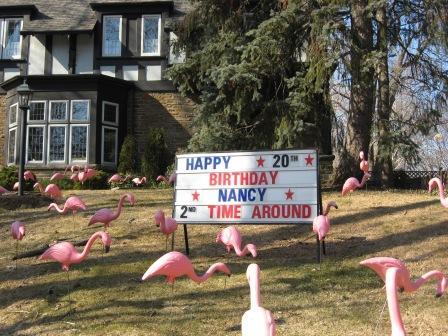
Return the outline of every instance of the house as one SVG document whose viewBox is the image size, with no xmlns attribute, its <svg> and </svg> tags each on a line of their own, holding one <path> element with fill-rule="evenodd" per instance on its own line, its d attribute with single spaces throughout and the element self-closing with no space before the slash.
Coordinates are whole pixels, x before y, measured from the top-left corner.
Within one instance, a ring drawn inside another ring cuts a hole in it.
<svg viewBox="0 0 448 336">
<path fill-rule="evenodd" d="M 18 107 L 16 89 L 25 79 L 33 92 L 26 123 L 26 168 L 51 171 L 62 168 L 69 164 L 86 164 L 108 170 L 116 170 L 120 148 L 126 134 L 135 134 L 140 151 L 144 145 L 146 132 L 151 128 L 160 127 L 165 128 L 168 147 L 173 151 L 185 145 L 190 136 L 190 126 L 194 111 L 193 103 L 180 95 L 169 80 L 164 79 L 164 72 L 170 65 L 183 61 L 183 56 L 173 54 L 171 44 L 176 38 L 172 28 L 188 9 L 188 1 L 151 0 L 0 0 L 0 112 L 0 165 L 13 165 L 19 162 L 21 111 Z"/>
</svg>

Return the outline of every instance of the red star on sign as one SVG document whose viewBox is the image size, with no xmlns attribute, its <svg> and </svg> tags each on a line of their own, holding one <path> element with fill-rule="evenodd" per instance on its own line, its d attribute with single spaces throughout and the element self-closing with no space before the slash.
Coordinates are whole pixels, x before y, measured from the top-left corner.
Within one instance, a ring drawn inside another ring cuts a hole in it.
<svg viewBox="0 0 448 336">
<path fill-rule="evenodd" d="M 193 200 L 194 201 L 199 201 L 199 197 L 200 195 L 196 190 L 193 194 L 192 192 Z"/>
<path fill-rule="evenodd" d="M 311 165 L 312 167 L 314 158 L 309 154 L 308 153 L 308 157 L 305 158 L 306 162 L 306 166 Z"/>
<path fill-rule="evenodd" d="M 258 164 L 258 167 L 264 167 L 264 161 L 265 161 L 260 155 L 259 159 L 256 160 Z"/>
<path fill-rule="evenodd" d="M 289 187 L 288 192 L 285 192 L 286 198 L 286 200 L 291 200 L 294 198 L 292 198 L 294 194 L 295 193 L 291 191 Z"/>
</svg>

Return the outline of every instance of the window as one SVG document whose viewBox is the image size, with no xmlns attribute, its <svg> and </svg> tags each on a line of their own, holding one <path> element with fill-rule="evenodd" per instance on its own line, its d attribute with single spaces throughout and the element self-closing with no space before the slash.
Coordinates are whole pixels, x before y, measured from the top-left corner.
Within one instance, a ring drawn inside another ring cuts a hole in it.
<svg viewBox="0 0 448 336">
<path fill-rule="evenodd" d="M 50 107 L 49 120 L 52 121 L 66 121 L 67 119 L 67 112 L 68 102 L 66 101 L 50 101 Z"/>
<path fill-rule="evenodd" d="M 117 150 L 118 134 L 118 130 L 115 128 L 103 126 L 102 131 L 102 136 L 103 140 L 102 147 L 102 163 L 117 164 Z"/>
<path fill-rule="evenodd" d="M 102 122 L 107 124 L 118 125 L 118 120 L 119 106 L 118 104 L 109 102 L 103 101 L 103 117 Z"/>
<path fill-rule="evenodd" d="M 123 66 L 123 78 L 124 80 L 133 81 L 138 81 L 138 66 L 136 65 L 130 65 L 126 66 Z"/>
<path fill-rule="evenodd" d="M 101 74 L 106 76 L 115 77 L 115 66 L 100 66 L 100 72 Z"/>
<path fill-rule="evenodd" d="M 44 133 L 45 126 L 27 126 L 27 153 L 26 158 L 27 156 L 27 162 L 32 162 L 43 163 L 44 147 Z"/>
<path fill-rule="evenodd" d="M 65 162 L 65 154 L 66 132 L 66 126 L 58 126 L 50 125 L 49 128 L 48 151 L 48 162 Z"/>
<path fill-rule="evenodd" d="M 10 164 L 14 164 L 16 160 L 16 152 L 17 132 L 17 128 L 14 128 L 9 130 L 9 134 L 8 151 L 8 163 Z"/>
<path fill-rule="evenodd" d="M 9 111 L 9 127 L 11 127 L 17 125 L 18 111 L 18 103 L 11 105 Z"/>
<path fill-rule="evenodd" d="M 89 105 L 90 101 L 88 100 L 74 100 L 72 101 L 71 102 L 71 120 L 74 121 L 88 121 L 89 119 Z"/>
<path fill-rule="evenodd" d="M 161 29 L 161 15 L 144 15 L 142 18 L 142 56 L 160 55 L 160 43 L 161 37 L 160 39 Z"/>
<path fill-rule="evenodd" d="M 45 119 L 46 101 L 32 101 L 34 102 L 30 102 L 30 107 L 28 115 L 28 121 L 32 122 L 35 121 L 44 121 Z"/>
<path fill-rule="evenodd" d="M 121 16 L 103 16 L 103 48 L 102 52 L 103 56 L 121 56 L 121 50 L 122 46 L 121 41 L 121 30 L 122 20 Z"/>
<path fill-rule="evenodd" d="M 0 49 L 1 59 L 17 59 L 21 57 L 21 44 L 22 38 L 20 34 L 22 27 L 22 19 L 14 18 L 10 18 L 6 19 L 0 19 L 0 40 L 1 44 Z"/>
<path fill-rule="evenodd" d="M 87 155 L 88 133 L 88 125 L 71 125 L 71 149 L 70 147 L 71 159 L 72 161 L 76 161 L 87 162 Z"/>
</svg>

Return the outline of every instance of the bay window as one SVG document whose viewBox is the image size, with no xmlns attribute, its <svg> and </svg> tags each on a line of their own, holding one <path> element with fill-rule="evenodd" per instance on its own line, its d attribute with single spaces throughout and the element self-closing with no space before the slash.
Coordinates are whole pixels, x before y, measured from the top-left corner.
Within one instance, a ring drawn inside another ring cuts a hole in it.
<svg viewBox="0 0 448 336">
<path fill-rule="evenodd" d="M 18 115 L 18 103 L 11 105 L 9 111 L 9 127 L 13 127 L 17 125 Z"/>
<path fill-rule="evenodd" d="M 161 28 L 161 15 L 142 15 L 142 34 L 141 52 L 142 56 L 147 56 L 160 55 Z"/>
<path fill-rule="evenodd" d="M 89 105 L 90 101 L 88 100 L 72 100 L 71 103 L 71 121 L 88 121 L 89 119 Z"/>
<path fill-rule="evenodd" d="M 68 101 L 51 101 L 50 104 L 49 121 L 58 121 L 62 122 L 63 121 L 67 121 L 67 117 Z"/>
<path fill-rule="evenodd" d="M 21 57 L 21 46 L 22 38 L 20 34 L 21 28 L 22 30 L 23 20 L 18 18 L 7 18 L 5 19 L 0 19 L 0 53 L 1 59 L 17 59 Z"/>
<path fill-rule="evenodd" d="M 28 116 L 28 122 L 36 122 L 45 121 L 46 107 L 46 101 L 31 101 L 29 107 L 30 105 Z"/>
<path fill-rule="evenodd" d="M 28 125 L 27 128 L 27 147 L 26 154 L 27 162 L 32 163 L 43 163 L 44 153 L 44 142 L 45 126 L 35 125 Z"/>
<path fill-rule="evenodd" d="M 71 136 L 70 155 L 72 162 L 87 162 L 87 155 L 88 133 L 88 125 L 70 125 L 71 132 Z"/>
<path fill-rule="evenodd" d="M 13 128 L 12 127 L 9 131 L 8 153 L 8 164 L 14 164 L 16 161 L 16 153 L 17 133 L 17 127 Z"/>
<path fill-rule="evenodd" d="M 102 56 L 121 56 L 122 43 L 121 40 L 122 31 L 121 27 L 122 23 L 122 19 L 121 16 L 103 16 L 103 37 Z"/>
<path fill-rule="evenodd" d="M 106 101 L 103 101 L 102 106 L 102 124 L 103 122 L 102 131 L 102 163 L 104 164 L 117 165 L 118 147 L 118 135 L 119 115 L 119 106 L 118 104 Z"/>
<path fill-rule="evenodd" d="M 66 145 L 66 132 L 67 126 L 63 125 L 64 126 L 54 125 L 49 125 L 48 154 L 48 162 L 60 162 L 64 163 L 66 158 L 65 156 L 66 148 L 65 143 Z"/>
</svg>

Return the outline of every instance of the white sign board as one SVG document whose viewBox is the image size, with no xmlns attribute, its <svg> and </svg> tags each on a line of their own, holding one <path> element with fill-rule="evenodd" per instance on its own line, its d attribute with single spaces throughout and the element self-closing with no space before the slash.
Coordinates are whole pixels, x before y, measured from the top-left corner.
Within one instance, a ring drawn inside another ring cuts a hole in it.
<svg viewBox="0 0 448 336">
<path fill-rule="evenodd" d="M 312 223 L 318 212 L 318 166 L 316 150 L 284 150 L 276 151 L 213 153 L 190 154 L 176 155 L 176 173 L 174 218 L 180 223 L 187 224 L 248 223 L 258 224 L 279 223 Z"/>
</svg>

